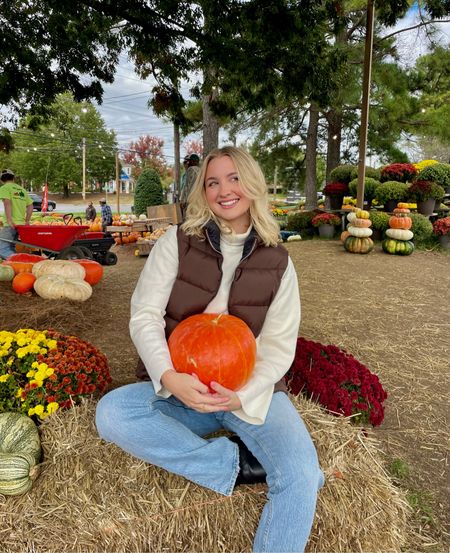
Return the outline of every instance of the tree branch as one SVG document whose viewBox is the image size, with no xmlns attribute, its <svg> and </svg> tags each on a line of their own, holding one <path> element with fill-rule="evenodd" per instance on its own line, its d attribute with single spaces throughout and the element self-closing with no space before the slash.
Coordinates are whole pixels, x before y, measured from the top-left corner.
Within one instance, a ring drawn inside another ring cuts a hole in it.
<svg viewBox="0 0 450 553">
<path fill-rule="evenodd" d="M 434 20 L 424 21 L 413 26 L 398 30 L 383 37 L 380 38 L 375 42 L 378 43 L 391 37 L 404 32 L 435 23 L 445 23 L 450 22 L 450 19 L 442 20 L 443 19 L 439 20 Z"/>
</svg>

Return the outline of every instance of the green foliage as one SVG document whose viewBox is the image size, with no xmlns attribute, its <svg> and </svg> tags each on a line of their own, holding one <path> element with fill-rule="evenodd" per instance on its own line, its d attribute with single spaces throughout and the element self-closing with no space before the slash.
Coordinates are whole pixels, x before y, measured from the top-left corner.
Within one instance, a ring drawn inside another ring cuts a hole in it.
<svg viewBox="0 0 450 553">
<path fill-rule="evenodd" d="M 388 470 L 393 477 L 400 480 L 405 478 L 409 476 L 410 470 L 409 465 L 403 460 L 399 458 L 394 458 L 388 466 Z"/>
<path fill-rule="evenodd" d="M 146 207 L 151 206 L 163 204 L 163 191 L 160 176 L 158 172 L 152 169 L 146 169 L 141 173 L 136 182 L 134 201 L 134 211 L 136 215 L 144 214 L 148 213 Z"/>
<path fill-rule="evenodd" d="M 312 236 L 314 233 L 314 227 L 312 224 L 312 220 L 318 212 L 316 211 L 296 211 L 288 214 L 287 222 L 286 226 L 286 230 L 293 231 L 303 231 L 302 235 L 304 234 Z"/>
<path fill-rule="evenodd" d="M 434 182 L 425 180 L 416 180 L 409 186 L 408 191 L 408 198 L 416 202 L 422 202 L 432 198 L 441 201 L 445 194 L 444 188 L 438 185 Z"/>
<path fill-rule="evenodd" d="M 364 200 L 368 201 L 368 202 L 372 201 L 375 197 L 376 191 L 380 183 L 379 181 L 374 179 L 375 178 L 366 177 L 364 181 Z M 356 198 L 357 192 L 358 179 L 357 178 L 349 182 L 349 190 L 352 196 Z"/>
<path fill-rule="evenodd" d="M 381 171 L 382 170 L 378 169 L 368 166 L 366 166 L 365 169 L 365 177 L 368 178 L 375 179 L 376 181 L 380 181 Z M 358 177 L 358 167 L 356 167 L 352 170 L 351 175 L 351 180 L 357 179 Z"/>
<path fill-rule="evenodd" d="M 10 112 L 21 113 L 25 110 L 42 115 L 48 113 L 46 109 L 59 93 L 70 90 L 78 101 L 90 98 L 100 100 L 102 95 L 101 82 L 112 82 L 119 52 L 122 46 L 122 40 L 115 24 L 121 20 L 95 10 L 89 4 L 62 0 L 58 2 L 2 2 L 2 28 L 0 40 L 0 104 L 9 108 Z"/>
<path fill-rule="evenodd" d="M 385 212 L 377 210 L 370 210 L 370 219 L 372 222 L 372 228 L 383 232 L 389 228 L 389 223 L 390 215 Z"/>
<path fill-rule="evenodd" d="M 379 203 L 383 204 L 389 200 L 406 201 L 407 195 L 408 186 L 407 184 L 395 181 L 388 181 L 381 184 L 376 188 L 375 198 Z"/>
<path fill-rule="evenodd" d="M 23 120 L 23 125 L 13 131 L 15 146 L 10 155 L 11 165 L 17 176 L 29 184 L 33 183 L 34 189 L 38 189 L 47 181 L 52 192 L 66 190 L 70 184 L 72 190 L 80 190 L 82 179 L 82 142 L 84 137 L 86 146 L 86 178 L 88 191 L 94 182 L 104 182 L 115 176 L 115 161 L 114 152 L 117 146 L 114 133 L 107 130 L 104 122 L 97 110 L 90 104 L 75 103 L 70 94 L 62 94 L 53 102 L 47 121 L 34 131 L 28 128 L 29 117 Z"/>
<path fill-rule="evenodd" d="M 418 180 L 425 180 L 432 181 L 444 188 L 450 187 L 450 164 L 446 163 L 437 163 L 426 167 L 421 171 L 417 177 Z"/>
<path fill-rule="evenodd" d="M 419 245 L 429 240 L 433 233 L 433 227 L 428 217 L 418 213 L 410 213 L 409 215 L 412 220 L 412 225 L 411 230 L 414 234 L 414 243 Z"/>
<path fill-rule="evenodd" d="M 331 171 L 330 176 L 330 182 L 340 182 L 348 184 L 353 178 L 352 173 L 355 169 L 355 165 L 340 165 Z"/>
</svg>

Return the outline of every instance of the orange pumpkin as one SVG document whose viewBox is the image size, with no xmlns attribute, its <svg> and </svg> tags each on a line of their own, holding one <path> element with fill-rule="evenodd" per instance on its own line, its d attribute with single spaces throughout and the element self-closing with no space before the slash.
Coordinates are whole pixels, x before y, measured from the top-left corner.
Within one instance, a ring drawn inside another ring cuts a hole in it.
<svg viewBox="0 0 450 553">
<path fill-rule="evenodd" d="M 394 216 L 396 215 L 389 217 L 389 224 L 390 228 L 399 229 L 403 229 L 407 230 L 411 228 L 412 226 L 412 220 L 410 217 L 404 216 Z"/>
<path fill-rule="evenodd" d="M 168 344 L 174 368 L 179 372 L 197 375 L 202 382 L 207 385 L 214 381 L 232 390 L 236 390 L 242 387 L 249 379 L 253 370 L 256 358 L 256 342 L 253 334 L 245 322 L 234 316 L 226 314 L 203 313 L 189 317 L 177 325 L 175 329 L 169 337 Z"/>
<path fill-rule="evenodd" d="M 9 256 L 3 264 L 10 265 L 13 269 L 16 274 L 27 273 L 31 273 L 33 265 L 38 262 L 48 258 L 38 255 L 31 254 L 25 253 L 17 253 Z"/>
<path fill-rule="evenodd" d="M 403 214 L 410 213 L 410 210 L 407 208 L 402 207 L 398 207 L 393 210 L 393 213 L 398 215 L 399 214 Z"/>
<path fill-rule="evenodd" d="M 352 224 L 354 227 L 363 228 L 368 228 L 372 225 L 372 221 L 370 219 L 364 218 L 355 218 L 354 220 L 353 218 Z"/>
<path fill-rule="evenodd" d="M 344 230 L 341 234 L 340 236 L 340 240 L 343 242 L 345 242 L 345 240 L 349 235 L 350 237 L 350 234 L 348 230 Z"/>
<path fill-rule="evenodd" d="M 84 259 L 75 259 L 71 260 L 83 266 L 85 270 L 85 275 L 84 280 L 92 286 L 97 284 L 101 280 L 103 276 L 103 269 L 102 265 L 94 260 Z"/>
<path fill-rule="evenodd" d="M 23 294 L 29 292 L 33 289 L 34 282 L 36 281 L 36 277 L 32 273 L 28 273 L 24 272 L 25 273 L 20 273 L 15 275 L 12 282 L 12 288 L 15 292 L 19 294 Z"/>
</svg>

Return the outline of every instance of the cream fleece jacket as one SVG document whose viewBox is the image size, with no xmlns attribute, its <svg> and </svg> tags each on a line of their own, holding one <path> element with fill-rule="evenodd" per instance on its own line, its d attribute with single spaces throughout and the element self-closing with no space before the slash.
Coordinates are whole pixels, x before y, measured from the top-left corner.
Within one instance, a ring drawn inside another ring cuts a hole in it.
<svg viewBox="0 0 450 553">
<path fill-rule="evenodd" d="M 256 340 L 257 346 L 257 356 L 254 370 L 249 382 L 237 392 L 243 407 L 233 413 L 238 417 L 251 424 L 263 424 L 269 408 L 275 383 L 280 380 L 289 368 L 294 358 L 300 319 L 300 302 L 298 282 L 293 264 L 290 258 L 279 288 L 268 310 L 262 330 Z M 164 332 L 165 324 L 164 317 L 165 311 L 178 270 L 178 256 L 177 227 L 173 226 L 157 241 L 148 258 L 139 279 L 131 300 L 130 334 L 140 356 L 152 380 L 156 393 L 162 397 L 170 397 L 170 392 L 162 386 L 160 379 L 165 371 L 173 368 Z M 210 313 L 227 313 L 229 291 L 235 270 L 241 259 L 244 243 L 250 231 L 250 227 L 246 233 L 239 235 L 221 235 L 221 251 L 223 256 L 222 273 L 222 280 L 217 294 L 204 311 Z"/>
</svg>

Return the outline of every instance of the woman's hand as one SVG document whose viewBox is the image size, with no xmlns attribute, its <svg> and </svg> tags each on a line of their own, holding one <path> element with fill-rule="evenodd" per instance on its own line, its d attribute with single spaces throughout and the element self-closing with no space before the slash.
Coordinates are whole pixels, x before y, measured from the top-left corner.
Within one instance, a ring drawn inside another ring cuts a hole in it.
<svg viewBox="0 0 450 553">
<path fill-rule="evenodd" d="M 216 392 L 212 393 L 206 384 L 202 383 L 195 374 L 191 375 L 184 373 L 178 373 L 174 370 L 170 369 L 162 374 L 161 381 L 164 387 L 187 406 L 199 412 L 206 413 L 219 412 L 217 411 L 229 410 L 229 397 Z"/>
<path fill-rule="evenodd" d="M 241 402 L 238 396 L 235 391 L 228 389 L 216 382 L 211 382 L 210 387 L 219 395 L 223 397 L 224 396 L 228 398 L 227 402 L 222 405 L 224 406 L 223 410 L 234 411 L 242 408 Z"/>
</svg>

